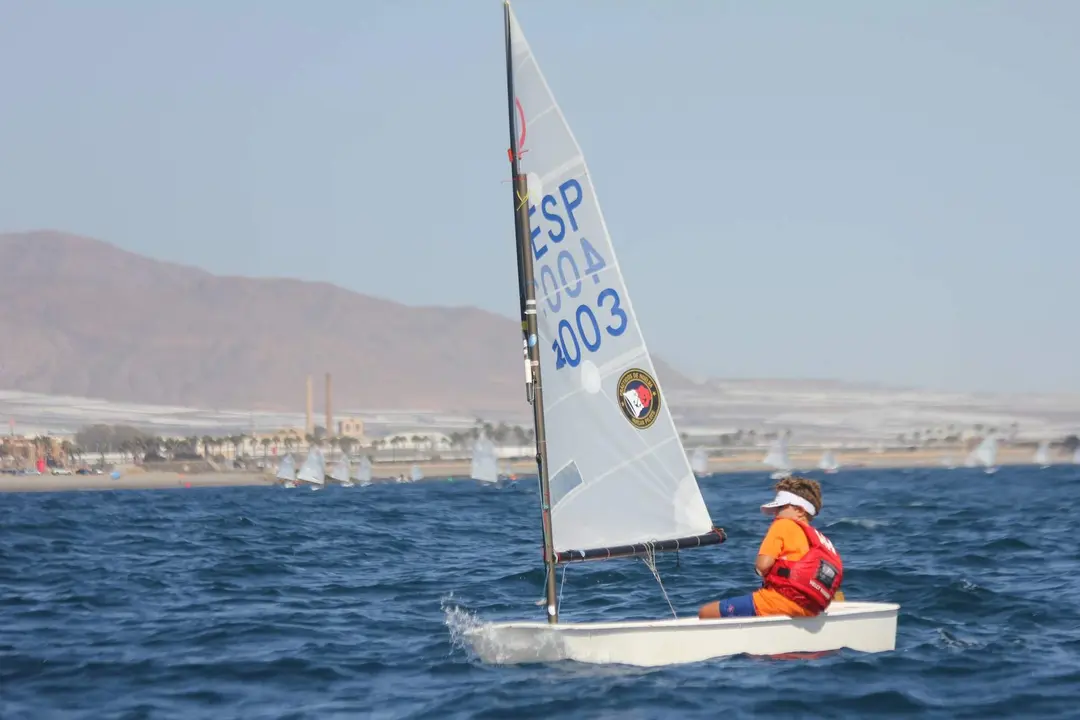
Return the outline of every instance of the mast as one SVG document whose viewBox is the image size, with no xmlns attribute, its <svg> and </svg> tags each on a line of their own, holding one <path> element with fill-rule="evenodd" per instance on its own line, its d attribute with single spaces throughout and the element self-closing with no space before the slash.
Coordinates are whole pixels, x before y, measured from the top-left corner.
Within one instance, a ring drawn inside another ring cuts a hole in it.
<svg viewBox="0 0 1080 720">
<path fill-rule="evenodd" d="M 556 586 L 556 556 L 553 548 L 550 492 L 538 337 L 533 260 L 529 241 L 528 192 L 526 177 L 520 173 L 518 138 L 515 120 L 516 102 L 513 73 L 513 58 L 511 42 L 511 13 L 509 0 L 504 1 L 505 44 L 506 48 L 508 112 L 510 143 L 509 159 L 511 165 L 519 287 L 519 301 L 522 324 L 527 399 L 532 403 L 536 446 L 536 456 L 541 498 L 543 553 L 546 570 L 546 600 L 548 623 L 558 623 L 558 610 Z"/>
</svg>

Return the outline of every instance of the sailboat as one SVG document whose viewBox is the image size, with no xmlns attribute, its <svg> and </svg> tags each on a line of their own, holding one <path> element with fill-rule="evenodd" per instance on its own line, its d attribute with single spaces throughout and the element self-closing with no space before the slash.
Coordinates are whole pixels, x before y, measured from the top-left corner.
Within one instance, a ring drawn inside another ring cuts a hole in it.
<svg viewBox="0 0 1080 720">
<path fill-rule="evenodd" d="M 1074 452 L 1072 459 L 1073 464 L 1080 464 L 1080 446 Z"/>
<path fill-rule="evenodd" d="M 699 477 L 704 476 L 708 474 L 708 466 L 709 458 L 704 448 L 698 447 L 694 452 L 691 458 L 691 466 L 694 473 Z"/>
<path fill-rule="evenodd" d="M 325 458 L 320 448 L 316 446 L 312 446 L 309 450 L 307 456 L 296 477 L 297 482 L 307 483 L 312 490 L 322 489 L 325 484 Z"/>
<path fill-rule="evenodd" d="M 357 484 L 364 486 L 370 485 L 372 481 L 372 465 L 370 460 L 366 455 L 361 457 L 354 472 L 353 477 Z"/>
<path fill-rule="evenodd" d="M 482 431 L 473 446 L 470 473 L 470 477 L 476 480 L 487 483 L 497 483 L 499 479 L 499 467 L 494 445 Z"/>
<path fill-rule="evenodd" d="M 791 475 L 793 469 L 788 454 L 788 443 L 786 435 L 779 435 L 772 443 L 766 455 L 763 459 L 763 463 L 771 467 L 776 471 L 771 474 L 771 479 L 781 479 Z"/>
<path fill-rule="evenodd" d="M 975 466 L 982 465 L 985 469 L 986 474 L 995 474 L 999 468 L 995 466 L 998 448 L 998 441 L 996 435 L 990 434 L 972 451 L 964 465 Z"/>
<path fill-rule="evenodd" d="M 765 655 L 850 648 L 871 652 L 895 649 L 898 604 L 836 601 L 821 615 L 812 618 L 762 617 L 701 620 L 696 617 L 641 621 L 561 622 L 556 577 L 560 564 L 640 556 L 656 572 L 655 553 L 721 544 L 727 536 L 713 523 L 675 427 L 623 280 L 582 153 L 547 85 L 507 1 L 504 7 L 511 165 L 527 400 L 532 405 L 537 450 L 542 536 L 546 573 L 544 606 L 548 622 L 479 623 L 461 633 L 482 661 L 496 663 L 567 661 L 659 666 L 747 653 Z"/>
<path fill-rule="evenodd" d="M 422 470 L 418 464 L 414 464 L 411 469 L 410 480 L 412 482 L 416 482 L 420 480 L 424 477 Z"/>
<path fill-rule="evenodd" d="M 827 474 L 833 474 L 837 473 L 840 467 L 832 450 L 825 450 L 818 464 L 819 469 L 823 470 Z"/>
<path fill-rule="evenodd" d="M 296 471 L 295 462 L 291 454 L 286 454 L 281 460 L 276 472 L 276 478 L 282 482 L 283 487 L 288 488 L 295 488 Z"/>
<path fill-rule="evenodd" d="M 330 478 L 336 481 L 344 487 L 353 487 L 354 485 L 351 479 L 351 472 L 350 463 L 347 454 L 342 451 L 342 456 L 332 469 L 330 473 Z"/>
<path fill-rule="evenodd" d="M 1043 469 L 1049 468 L 1051 464 L 1049 451 L 1050 445 L 1049 441 L 1044 440 L 1040 442 L 1033 458 L 1033 462 L 1038 465 Z"/>
</svg>

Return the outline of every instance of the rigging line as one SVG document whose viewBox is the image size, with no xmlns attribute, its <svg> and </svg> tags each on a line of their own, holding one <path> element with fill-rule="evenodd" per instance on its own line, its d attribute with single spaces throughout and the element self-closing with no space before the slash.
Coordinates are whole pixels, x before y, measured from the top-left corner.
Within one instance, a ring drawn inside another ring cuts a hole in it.
<svg viewBox="0 0 1080 720">
<path fill-rule="evenodd" d="M 650 570 L 659 585 L 665 600 L 675 619 L 679 619 L 662 581 L 656 566 L 656 556 L 653 542 L 647 543 L 645 555 L 642 560 Z"/>
</svg>

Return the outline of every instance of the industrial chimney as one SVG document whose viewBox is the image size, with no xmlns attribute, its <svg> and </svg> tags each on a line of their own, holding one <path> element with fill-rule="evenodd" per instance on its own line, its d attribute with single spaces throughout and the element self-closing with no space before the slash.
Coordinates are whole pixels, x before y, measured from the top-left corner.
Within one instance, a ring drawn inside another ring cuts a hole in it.
<svg viewBox="0 0 1080 720">
<path fill-rule="evenodd" d="M 326 433 L 327 437 L 331 437 L 335 434 L 333 428 L 332 401 L 331 403 L 332 391 L 332 383 L 331 374 L 328 372 L 325 377 L 325 400 L 326 426 Z"/>
<path fill-rule="evenodd" d="M 306 381 L 306 411 L 305 434 L 309 435 L 314 433 L 313 422 L 313 387 L 312 376 L 308 374 Z"/>
</svg>

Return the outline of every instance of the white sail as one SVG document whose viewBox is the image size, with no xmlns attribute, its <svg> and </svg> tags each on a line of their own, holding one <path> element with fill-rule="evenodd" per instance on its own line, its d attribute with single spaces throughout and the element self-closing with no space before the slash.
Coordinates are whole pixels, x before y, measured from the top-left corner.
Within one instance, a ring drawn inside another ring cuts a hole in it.
<svg viewBox="0 0 1080 720">
<path fill-rule="evenodd" d="M 599 548 L 701 535 L 712 531 L 712 522 L 670 415 L 620 271 L 583 154 L 545 80 L 516 19 L 510 14 L 510 34 L 520 168 L 528 180 L 527 202 L 536 287 L 536 310 L 540 350 L 552 509 L 552 540 L 556 551 Z"/>
<path fill-rule="evenodd" d="M 825 450 L 818 464 L 819 469 L 827 471 L 836 471 L 839 467 L 834 452 L 831 450 Z"/>
<path fill-rule="evenodd" d="M 983 440 L 973 453 L 975 460 L 980 464 L 988 468 L 994 467 L 996 460 L 998 446 L 998 442 L 996 436 L 990 435 Z"/>
<path fill-rule="evenodd" d="M 1077 448 L 1074 452 L 1072 459 L 1073 464 L 1080 464 L 1080 448 Z"/>
<path fill-rule="evenodd" d="M 472 459 L 470 475 L 473 479 L 493 483 L 498 481 L 499 477 L 498 461 L 494 445 L 482 432 L 474 444 L 472 451 Z"/>
<path fill-rule="evenodd" d="M 325 483 L 325 461 L 324 456 L 320 448 L 314 446 L 309 449 L 308 454 L 304 462 L 297 475 L 297 480 L 321 485 Z"/>
<path fill-rule="evenodd" d="M 330 473 L 330 477 L 336 481 L 343 484 L 351 484 L 350 463 L 347 454 L 342 453 L 341 459 L 334 465 Z"/>
<path fill-rule="evenodd" d="M 694 473 L 700 476 L 708 475 L 708 467 L 709 457 L 704 448 L 698 447 L 693 453 L 691 459 L 691 466 Z"/>
<path fill-rule="evenodd" d="M 357 465 L 353 477 L 360 485 L 367 485 L 371 483 L 372 479 L 372 467 L 370 459 L 366 456 L 362 456 Z"/>
<path fill-rule="evenodd" d="M 788 453 L 788 445 L 786 436 L 782 435 L 776 438 L 770 446 L 766 455 L 763 459 L 763 463 L 777 470 L 784 471 L 788 471 L 792 469 Z"/>
<path fill-rule="evenodd" d="M 411 469 L 411 474 L 410 478 L 412 482 L 416 482 L 420 480 L 424 477 L 423 473 L 419 465 L 414 464 Z"/>
<path fill-rule="evenodd" d="M 1049 441 L 1044 441 L 1040 442 L 1033 459 L 1034 463 L 1042 466 L 1046 466 L 1050 464 Z"/>
<path fill-rule="evenodd" d="M 277 469 L 276 476 L 278 479 L 290 481 L 295 479 L 296 471 L 295 462 L 291 454 L 286 454 L 281 460 Z"/>
</svg>

